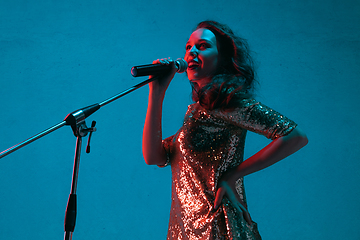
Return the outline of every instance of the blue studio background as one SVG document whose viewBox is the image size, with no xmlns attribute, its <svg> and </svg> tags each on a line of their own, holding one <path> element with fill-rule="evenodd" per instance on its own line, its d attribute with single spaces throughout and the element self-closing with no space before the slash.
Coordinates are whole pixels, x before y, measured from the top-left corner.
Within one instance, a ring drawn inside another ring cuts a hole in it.
<svg viewBox="0 0 360 240">
<path fill-rule="evenodd" d="M 359 130 L 360 16 L 360 0 L 312 0 L 296 1 L 282 0 L 232 1 L 228 0 L 166 1 L 63 0 L 0 0 L 0 152 L 62 121 L 69 112 L 91 104 L 100 102 L 146 79 L 131 77 L 130 72 L 131 66 L 150 63 L 155 59 L 167 57 L 177 58 L 183 56 L 186 41 L 197 23 L 206 19 L 213 19 L 230 25 L 234 31 L 248 40 L 258 65 L 258 80 L 257 99 L 295 120 L 308 135 L 309 143 L 303 150 L 273 166 L 245 178 L 249 209 L 260 230 L 264 240 L 345 239 L 360 240 L 359 169 Z M 96 119 L 98 131 L 93 134 L 90 154 L 84 154 L 85 139 L 81 158 L 78 186 L 78 216 L 73 239 L 166 239 L 170 205 L 170 168 L 162 169 L 144 164 L 141 149 L 141 139 L 147 104 L 148 87 L 146 86 L 102 108 L 87 120 L 88 125 Z M 64 214 L 70 187 L 76 138 L 72 134 L 70 127 L 66 126 L 5 157 L 0 160 L 0 239 L 63 239 Z M 185 74 L 177 74 L 167 93 L 164 105 L 163 130 L 164 137 L 171 135 L 180 127 L 190 98 L 190 88 Z M 264 137 L 251 133 L 246 144 L 246 157 L 250 156 L 270 142 Z"/>
</svg>

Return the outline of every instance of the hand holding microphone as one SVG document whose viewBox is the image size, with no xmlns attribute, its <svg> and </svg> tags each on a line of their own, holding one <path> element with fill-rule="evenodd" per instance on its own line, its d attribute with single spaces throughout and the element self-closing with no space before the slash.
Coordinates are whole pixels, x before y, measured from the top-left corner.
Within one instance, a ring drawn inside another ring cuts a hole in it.
<svg viewBox="0 0 360 240">
<path fill-rule="evenodd" d="M 163 75 L 169 72 L 170 72 L 173 67 L 173 63 L 176 68 L 176 72 L 181 73 L 185 72 L 187 68 L 187 62 L 183 59 L 180 58 L 174 61 L 166 59 L 158 60 L 154 61 L 153 64 L 151 64 L 135 66 L 131 69 L 131 73 L 133 77 L 137 77 L 144 76 L 152 75 L 154 76 Z"/>
<path fill-rule="evenodd" d="M 187 62 L 182 59 L 178 59 L 175 61 L 169 58 L 162 59 L 157 59 L 151 64 L 135 66 L 131 69 L 131 74 L 135 77 L 146 76 L 150 76 L 149 80 L 150 96 L 163 97 L 168 87 L 176 72 L 182 73 L 186 71 L 187 66 Z"/>
</svg>

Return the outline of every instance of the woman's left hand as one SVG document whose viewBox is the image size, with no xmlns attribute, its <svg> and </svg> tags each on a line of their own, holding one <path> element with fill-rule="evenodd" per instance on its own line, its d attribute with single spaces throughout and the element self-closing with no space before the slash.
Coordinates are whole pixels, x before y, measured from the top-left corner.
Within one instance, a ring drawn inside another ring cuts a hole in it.
<svg viewBox="0 0 360 240">
<path fill-rule="evenodd" d="M 215 210 L 219 207 L 221 203 L 224 196 L 226 195 L 226 196 L 233 205 L 238 211 L 243 213 L 243 218 L 247 221 L 249 225 L 252 225 L 252 221 L 243 201 L 241 200 L 239 195 L 236 190 L 235 186 L 237 181 L 232 179 L 225 176 L 220 179 L 218 187 L 215 198 L 214 206 Z"/>
</svg>

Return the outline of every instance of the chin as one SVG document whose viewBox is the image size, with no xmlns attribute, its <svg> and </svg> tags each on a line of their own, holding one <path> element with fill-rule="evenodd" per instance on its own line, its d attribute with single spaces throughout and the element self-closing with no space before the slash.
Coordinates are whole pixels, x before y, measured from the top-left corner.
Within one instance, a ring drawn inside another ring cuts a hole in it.
<svg viewBox="0 0 360 240">
<path fill-rule="evenodd" d="M 192 75 L 189 75 L 188 73 L 188 77 L 189 81 L 196 81 L 197 80 L 196 76 Z"/>
</svg>

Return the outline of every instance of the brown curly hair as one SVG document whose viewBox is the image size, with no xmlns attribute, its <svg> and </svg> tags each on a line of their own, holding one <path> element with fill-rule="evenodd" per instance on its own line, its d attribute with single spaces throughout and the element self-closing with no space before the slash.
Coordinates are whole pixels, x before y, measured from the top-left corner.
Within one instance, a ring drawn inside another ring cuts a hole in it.
<svg viewBox="0 0 360 240">
<path fill-rule="evenodd" d="M 246 40 L 234 34 L 232 30 L 227 25 L 214 21 L 203 21 L 198 24 L 195 30 L 202 28 L 210 30 L 215 36 L 217 41 L 220 60 L 220 65 L 211 82 L 202 88 L 201 89 L 195 84 L 191 82 L 192 90 L 192 97 L 195 102 L 199 101 L 202 106 L 208 109 L 224 108 L 225 109 L 239 106 L 240 100 L 252 97 L 255 81 L 255 71 L 254 62 L 251 56 L 248 44 Z"/>
</svg>

